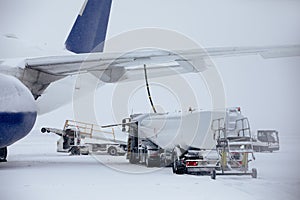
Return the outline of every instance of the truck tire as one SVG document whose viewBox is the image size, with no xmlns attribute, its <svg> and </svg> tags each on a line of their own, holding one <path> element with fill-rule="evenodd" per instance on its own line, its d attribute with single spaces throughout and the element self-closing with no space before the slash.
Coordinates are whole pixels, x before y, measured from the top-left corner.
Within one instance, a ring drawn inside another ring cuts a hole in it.
<svg viewBox="0 0 300 200">
<path fill-rule="evenodd" d="M 71 155 L 80 155 L 80 148 L 76 146 L 73 146 L 70 151 L 71 153 Z"/>
<path fill-rule="evenodd" d="M 158 161 L 149 159 L 148 153 L 147 155 L 146 153 L 145 164 L 147 167 L 157 167 L 159 162 Z"/>
<path fill-rule="evenodd" d="M 145 163 L 146 167 L 153 167 L 154 165 L 153 161 L 148 158 L 148 155 L 145 160 Z"/>
<path fill-rule="evenodd" d="M 177 160 L 177 156 L 173 156 L 173 162 L 172 169 L 173 173 L 180 175 L 184 174 L 186 170 L 185 171 L 185 166 L 184 166 L 180 164 L 178 158 Z"/>
<path fill-rule="evenodd" d="M 160 167 L 167 167 L 168 166 L 167 159 L 163 157 L 160 157 L 159 162 Z"/>
<path fill-rule="evenodd" d="M 140 161 L 135 157 L 137 156 L 135 154 L 137 153 L 131 152 L 130 151 L 129 160 L 130 164 L 136 164 Z"/>
<path fill-rule="evenodd" d="M 256 168 L 252 168 L 251 178 L 252 177 L 253 178 L 257 178 L 257 169 Z"/>
<path fill-rule="evenodd" d="M 173 160 L 172 165 L 172 172 L 175 173 L 176 173 L 176 167 L 175 163 L 177 162 L 176 155 L 173 155 L 172 158 L 172 162 Z"/>
<path fill-rule="evenodd" d="M 215 180 L 216 178 L 216 170 L 212 170 L 211 173 L 211 179 Z"/>
<path fill-rule="evenodd" d="M 118 151 L 117 151 L 116 147 L 115 147 L 112 146 L 108 148 L 108 154 L 112 156 L 117 156 L 118 155 Z"/>
<path fill-rule="evenodd" d="M 7 158 L 6 160 L 7 156 L 7 147 L 3 147 L 5 148 L 0 148 L 0 162 L 7 162 Z"/>
<path fill-rule="evenodd" d="M 89 155 L 89 151 L 83 151 L 79 153 L 82 155 Z"/>
</svg>

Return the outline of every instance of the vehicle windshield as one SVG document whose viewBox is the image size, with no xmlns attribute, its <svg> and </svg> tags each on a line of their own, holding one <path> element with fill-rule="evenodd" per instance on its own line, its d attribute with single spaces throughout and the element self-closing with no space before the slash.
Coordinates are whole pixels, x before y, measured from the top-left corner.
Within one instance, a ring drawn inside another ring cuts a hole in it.
<svg viewBox="0 0 300 200">
<path fill-rule="evenodd" d="M 259 140 L 263 142 L 269 142 L 274 143 L 278 142 L 278 139 L 277 132 L 258 132 L 258 140 Z"/>
</svg>

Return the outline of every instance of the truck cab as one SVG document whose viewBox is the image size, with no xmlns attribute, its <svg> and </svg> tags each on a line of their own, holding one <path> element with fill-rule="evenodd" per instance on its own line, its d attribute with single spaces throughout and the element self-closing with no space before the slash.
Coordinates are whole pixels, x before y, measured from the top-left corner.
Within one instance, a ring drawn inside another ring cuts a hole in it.
<svg viewBox="0 0 300 200">
<path fill-rule="evenodd" d="M 75 155 L 79 155 L 80 153 L 85 154 L 86 154 L 87 149 L 85 148 L 79 148 L 82 146 L 81 143 L 81 137 L 79 129 L 75 127 L 69 127 L 64 130 L 65 134 L 61 135 L 61 136 L 57 142 L 57 152 L 70 152 Z"/>
<path fill-rule="evenodd" d="M 278 131 L 274 130 L 258 130 L 255 138 L 253 144 L 254 150 L 258 152 L 267 151 L 271 152 L 280 150 L 279 149 L 279 140 Z"/>
</svg>

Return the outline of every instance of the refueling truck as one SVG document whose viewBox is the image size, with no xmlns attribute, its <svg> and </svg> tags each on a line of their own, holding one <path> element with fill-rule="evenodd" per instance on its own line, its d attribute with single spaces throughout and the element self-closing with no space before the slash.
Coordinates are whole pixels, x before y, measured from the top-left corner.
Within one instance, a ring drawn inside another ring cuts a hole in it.
<svg viewBox="0 0 300 200">
<path fill-rule="evenodd" d="M 235 108 L 229 108 L 224 111 L 219 110 L 211 111 L 199 111 L 190 109 L 188 112 L 174 113 L 173 114 L 167 113 L 135 114 L 123 120 L 122 124 L 123 126 L 122 130 L 128 132 L 127 157 L 130 163 L 137 164 L 137 163 L 144 164 L 148 167 L 171 166 L 173 173 L 177 174 L 192 173 L 208 174 L 214 179 L 219 175 L 250 175 L 255 179 L 257 176 L 257 169 L 248 170 L 248 163 L 255 158 L 253 152 L 252 138 L 248 119 L 242 115 L 240 107 Z M 251 153 L 252 159 L 249 158 Z"/>
</svg>

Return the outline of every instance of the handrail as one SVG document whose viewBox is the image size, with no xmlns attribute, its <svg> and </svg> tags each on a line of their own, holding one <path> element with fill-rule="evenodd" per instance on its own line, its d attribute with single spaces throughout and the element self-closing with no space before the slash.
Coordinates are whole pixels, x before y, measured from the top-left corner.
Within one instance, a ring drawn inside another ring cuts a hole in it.
<svg viewBox="0 0 300 200">
<path fill-rule="evenodd" d="M 88 135 L 92 138 L 93 134 L 93 133 L 97 132 L 101 133 L 110 134 L 113 136 L 113 140 L 115 141 L 115 133 L 114 128 L 111 128 L 111 131 L 106 131 L 102 130 L 101 126 L 94 124 L 82 122 L 77 121 L 73 120 L 66 120 L 64 127 L 64 130 L 68 128 L 69 127 L 75 127 L 79 130 L 81 134 Z"/>
<path fill-rule="evenodd" d="M 213 130 L 214 134 L 214 136 L 213 136 L 216 141 L 217 137 L 216 137 L 218 133 L 218 138 L 222 137 L 221 136 L 221 132 L 223 132 L 224 134 L 225 127 L 222 127 L 222 123 L 223 125 L 225 120 L 224 118 L 217 118 L 219 119 L 214 119 L 211 124 L 211 130 Z M 214 129 L 215 122 L 217 122 L 217 129 Z M 225 134 L 224 136 L 226 137 Z"/>
</svg>

